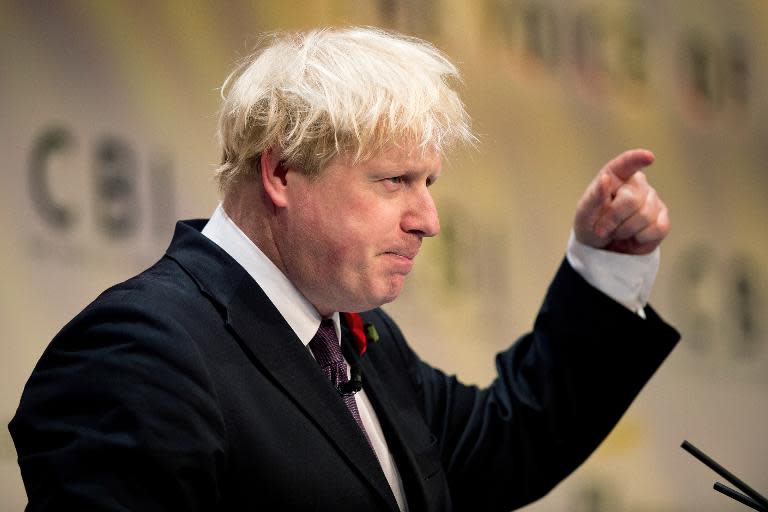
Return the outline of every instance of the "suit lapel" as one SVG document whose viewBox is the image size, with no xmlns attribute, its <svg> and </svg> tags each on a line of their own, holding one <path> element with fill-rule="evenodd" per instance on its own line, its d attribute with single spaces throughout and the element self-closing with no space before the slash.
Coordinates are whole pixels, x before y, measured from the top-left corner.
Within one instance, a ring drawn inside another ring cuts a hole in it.
<svg viewBox="0 0 768 512">
<path fill-rule="evenodd" d="M 227 323 L 240 339 L 256 365 L 271 376 L 276 383 L 317 426 L 348 462 L 365 479 L 391 510 L 397 510 L 397 504 L 379 464 L 367 441 L 338 394 L 321 372 L 316 362 L 260 288 L 240 265 L 223 250 L 200 233 L 206 220 L 178 222 L 167 256 L 176 261 L 194 279 L 201 291 L 226 312 Z"/>
<path fill-rule="evenodd" d="M 308 351 L 261 290 L 251 279 L 244 279 L 227 308 L 227 322 L 237 334 L 260 365 L 323 432 L 329 440 L 371 485 L 391 509 L 397 510 L 397 504 L 379 464 L 367 441 L 336 391 L 329 383 Z"/>
<path fill-rule="evenodd" d="M 345 356 L 351 364 L 357 364 L 361 370 L 365 392 L 375 409 L 386 438 L 390 451 L 395 457 L 397 467 L 404 484 L 407 501 L 411 510 L 431 510 L 428 505 L 429 501 L 423 483 L 424 476 L 412 448 L 426 446 L 428 442 L 412 425 L 404 415 L 403 411 L 407 409 L 397 395 L 393 385 L 385 384 L 403 376 L 394 376 L 390 379 L 382 375 L 373 360 L 373 349 L 369 346 L 369 352 L 362 357 L 357 354 L 351 332 L 343 325 L 342 330 L 342 342 L 346 345 Z"/>
</svg>

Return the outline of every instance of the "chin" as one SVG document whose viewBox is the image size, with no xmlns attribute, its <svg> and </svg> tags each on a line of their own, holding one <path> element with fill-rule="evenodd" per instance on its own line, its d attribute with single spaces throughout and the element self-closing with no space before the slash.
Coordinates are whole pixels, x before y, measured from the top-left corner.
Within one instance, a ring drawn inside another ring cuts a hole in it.
<svg viewBox="0 0 768 512">
<path fill-rule="evenodd" d="M 352 303 L 348 304 L 347 309 L 340 309 L 340 311 L 358 312 L 371 310 L 393 301 L 398 298 L 403 288 L 404 280 L 404 276 L 396 276 L 376 283 L 370 283 L 366 291 L 360 290 L 356 293 Z"/>
<path fill-rule="evenodd" d="M 398 283 L 393 283 L 386 292 L 381 295 L 380 305 L 392 302 L 397 299 L 402 291 L 402 280 Z"/>
<path fill-rule="evenodd" d="M 395 300 L 399 295 L 399 290 L 398 292 L 375 294 L 371 294 L 355 302 L 354 306 L 350 306 L 350 308 L 344 309 L 341 311 L 357 312 L 368 311 L 379 307 Z"/>
</svg>

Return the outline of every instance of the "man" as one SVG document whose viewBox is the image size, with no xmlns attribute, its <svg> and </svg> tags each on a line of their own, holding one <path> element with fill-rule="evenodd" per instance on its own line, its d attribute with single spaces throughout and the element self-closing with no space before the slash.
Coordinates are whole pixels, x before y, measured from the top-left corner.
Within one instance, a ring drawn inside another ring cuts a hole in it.
<svg viewBox="0 0 768 512">
<path fill-rule="evenodd" d="M 180 222 L 166 255 L 149 270 L 105 292 L 57 335 L 36 366 L 11 425 L 31 510 L 509 510 L 539 498 L 580 464 L 607 434 L 673 346 L 678 334 L 645 305 L 658 260 L 658 246 L 670 228 L 666 208 L 640 172 L 654 157 L 645 150 L 628 151 L 607 164 L 588 187 L 578 207 L 568 254 L 546 297 L 533 331 L 497 357 L 498 377 L 488 389 L 467 386 L 422 362 L 410 349 L 394 322 L 378 307 L 397 298 L 424 238 L 439 234 L 439 220 L 429 188 L 440 175 L 441 154 L 456 142 L 472 142 L 466 114 L 449 82 L 458 78 L 454 66 L 428 43 L 371 29 L 340 29 L 278 37 L 225 81 L 220 127 L 223 156 L 218 176 L 224 199 L 209 221 Z"/>
</svg>

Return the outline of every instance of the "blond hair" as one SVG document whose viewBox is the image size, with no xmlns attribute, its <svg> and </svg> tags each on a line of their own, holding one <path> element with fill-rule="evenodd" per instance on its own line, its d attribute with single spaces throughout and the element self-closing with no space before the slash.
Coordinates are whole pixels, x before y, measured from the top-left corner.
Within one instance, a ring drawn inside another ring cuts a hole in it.
<svg viewBox="0 0 768 512">
<path fill-rule="evenodd" d="M 441 152 L 458 142 L 473 144 L 475 139 L 469 127 L 469 119 L 453 85 L 460 80 L 458 71 L 442 52 L 426 41 L 373 28 L 315 29 L 304 33 L 272 36 L 267 44 L 235 69 L 224 82 L 218 132 L 223 157 L 216 173 L 220 188 L 225 191 L 240 178 L 258 176 L 260 156 L 265 150 L 276 149 L 285 164 L 315 177 L 335 157 L 343 154 L 358 162 L 377 155 L 392 144 L 413 144 L 424 149 L 431 147 Z"/>
</svg>

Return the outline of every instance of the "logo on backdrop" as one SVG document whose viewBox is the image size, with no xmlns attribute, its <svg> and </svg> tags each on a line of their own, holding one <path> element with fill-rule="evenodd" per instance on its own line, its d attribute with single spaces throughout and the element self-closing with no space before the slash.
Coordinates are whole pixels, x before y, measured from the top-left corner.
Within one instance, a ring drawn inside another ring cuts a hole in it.
<svg viewBox="0 0 768 512">
<path fill-rule="evenodd" d="M 136 142 L 118 136 L 106 134 L 91 139 L 82 137 L 66 126 L 52 125 L 42 128 L 33 140 L 29 151 L 27 176 L 29 200 L 36 224 L 41 225 L 41 237 L 35 244 L 61 250 L 69 245 L 79 245 L 78 252 L 94 252 L 110 246 L 156 248 L 156 244 L 166 243 L 175 220 L 175 201 L 172 158 L 167 150 L 141 151 Z"/>
</svg>

